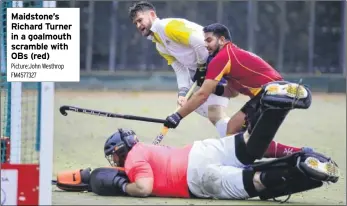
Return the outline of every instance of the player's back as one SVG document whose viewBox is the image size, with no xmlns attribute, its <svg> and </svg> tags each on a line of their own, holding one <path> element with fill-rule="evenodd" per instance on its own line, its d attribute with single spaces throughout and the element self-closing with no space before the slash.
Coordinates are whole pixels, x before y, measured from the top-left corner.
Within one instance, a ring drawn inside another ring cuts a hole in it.
<svg viewBox="0 0 347 206">
<path fill-rule="evenodd" d="M 257 75 L 257 76 L 260 80 L 262 84 L 267 83 L 268 83 L 268 80 L 278 80 L 282 78 L 280 74 L 268 63 L 260 57 L 257 55 L 253 53 L 243 49 L 233 44 L 231 44 L 230 49 L 230 55 L 232 63 L 232 68 L 233 66 L 236 68 L 241 71 L 235 71 L 234 76 L 236 78 L 252 78 L 252 76 Z"/>
<path fill-rule="evenodd" d="M 143 144 L 144 143 L 137 143 L 128 154 L 125 166 L 125 170 L 132 170 L 132 168 L 126 168 L 129 167 L 141 167 L 141 165 L 148 163 L 152 169 L 154 181 L 152 194 L 156 196 L 175 197 L 189 197 L 188 187 L 187 182 L 187 177 L 188 157 L 191 147 L 189 146 L 178 148 L 163 146 Z M 135 181 L 134 177 L 137 175 L 135 174 L 129 176 L 130 181 Z M 137 169 L 133 170 L 136 171 Z"/>
<path fill-rule="evenodd" d="M 283 80 L 281 76 L 273 67 L 260 57 L 253 53 L 238 47 L 234 43 L 229 43 L 215 56 L 217 62 L 220 59 L 225 62 L 230 61 L 229 73 L 224 76 L 228 81 L 228 85 L 241 93 L 245 95 L 253 96 L 263 85 L 273 81 Z"/>
</svg>

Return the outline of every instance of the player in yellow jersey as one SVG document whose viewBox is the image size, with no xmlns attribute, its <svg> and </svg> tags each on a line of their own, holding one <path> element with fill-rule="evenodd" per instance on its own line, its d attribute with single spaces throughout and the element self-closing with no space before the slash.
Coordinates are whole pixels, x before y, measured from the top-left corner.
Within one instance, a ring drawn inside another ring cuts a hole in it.
<svg viewBox="0 0 347 206">
<path fill-rule="evenodd" d="M 187 100 L 185 96 L 193 84 L 193 80 L 199 77 L 197 71 L 205 69 L 207 59 L 209 55 L 204 40 L 203 27 L 193 22 L 180 18 L 166 18 L 160 19 L 156 14 L 155 6 L 145 1 L 139 1 L 129 8 L 129 16 L 142 36 L 146 37 L 154 42 L 157 50 L 162 57 L 164 57 L 175 72 L 178 86 L 178 105 L 182 106 Z M 226 132 L 227 124 L 230 118 L 226 115 L 225 110 L 228 105 L 229 99 L 231 97 L 223 97 L 211 94 L 206 102 L 201 105 L 195 112 L 209 119 L 215 126 L 220 136 L 222 137 L 226 136 Z"/>
</svg>

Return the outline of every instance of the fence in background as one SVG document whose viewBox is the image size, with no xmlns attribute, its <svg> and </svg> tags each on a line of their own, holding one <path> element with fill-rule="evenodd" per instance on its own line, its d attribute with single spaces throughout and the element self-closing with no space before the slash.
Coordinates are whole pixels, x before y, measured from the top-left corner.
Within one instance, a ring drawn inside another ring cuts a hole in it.
<svg viewBox="0 0 347 206">
<path fill-rule="evenodd" d="M 297 73 L 316 74 L 329 73 L 340 74 L 345 73 L 346 67 L 346 1 L 257 1 L 253 0 L 245 1 L 190 1 L 180 0 L 176 1 L 170 0 L 164 1 L 156 0 L 151 2 L 155 5 L 160 18 L 171 17 L 182 17 L 203 25 L 218 22 L 225 24 L 231 29 L 233 41 L 240 46 L 256 53 L 264 58 L 278 70 L 284 73 Z M 133 2 L 119 0 L 121 1 L 57 1 L 57 7 L 81 7 L 81 70 L 88 71 L 100 71 L 137 70 L 149 71 L 168 70 L 169 68 L 164 60 L 157 54 L 153 44 L 139 34 L 128 17 L 128 8 Z"/>
</svg>

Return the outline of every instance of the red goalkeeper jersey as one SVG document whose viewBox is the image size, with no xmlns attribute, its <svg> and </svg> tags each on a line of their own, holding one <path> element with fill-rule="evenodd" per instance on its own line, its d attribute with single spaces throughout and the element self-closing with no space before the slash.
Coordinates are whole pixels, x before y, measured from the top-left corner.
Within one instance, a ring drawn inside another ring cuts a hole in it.
<svg viewBox="0 0 347 206">
<path fill-rule="evenodd" d="M 242 49 L 238 47 L 230 42 L 225 45 L 209 63 L 205 79 L 210 79 L 220 81 L 223 76 L 227 81 L 227 85 L 231 88 L 236 90 L 240 93 L 251 97 L 255 96 L 260 90 L 263 85 L 273 81 L 283 80 L 280 74 L 270 65 L 258 56 L 252 53 Z"/>
<path fill-rule="evenodd" d="M 188 155 L 191 149 L 191 145 L 181 148 L 177 148 L 155 145 L 149 145 L 141 143 L 137 143 L 130 151 L 127 156 L 125 163 L 125 171 L 131 183 L 134 182 L 139 178 L 152 178 L 154 179 L 152 195 L 164 197 L 178 197 L 189 198 L 189 191 L 187 181 Z"/>
</svg>

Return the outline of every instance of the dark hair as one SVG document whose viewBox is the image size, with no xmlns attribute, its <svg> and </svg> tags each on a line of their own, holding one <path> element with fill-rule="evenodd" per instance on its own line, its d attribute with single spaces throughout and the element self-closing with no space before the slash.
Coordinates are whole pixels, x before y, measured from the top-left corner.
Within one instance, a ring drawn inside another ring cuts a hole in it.
<svg viewBox="0 0 347 206">
<path fill-rule="evenodd" d="M 211 32 L 216 36 L 219 37 L 223 36 L 227 40 L 231 41 L 231 35 L 229 30 L 225 25 L 218 23 L 213 23 L 203 28 L 204 33 Z"/>
<path fill-rule="evenodd" d="M 137 13 L 138 12 L 142 11 L 142 12 L 151 10 L 155 11 L 155 7 L 150 3 L 146 1 L 141 1 L 134 3 L 130 8 L 129 6 L 129 11 L 128 11 L 130 19 L 133 20 L 135 17 Z"/>
</svg>

